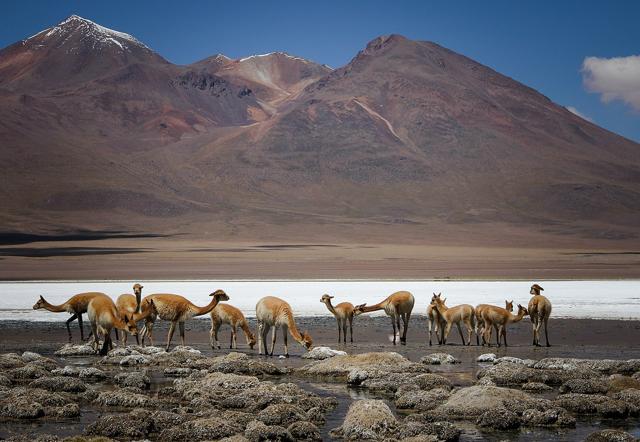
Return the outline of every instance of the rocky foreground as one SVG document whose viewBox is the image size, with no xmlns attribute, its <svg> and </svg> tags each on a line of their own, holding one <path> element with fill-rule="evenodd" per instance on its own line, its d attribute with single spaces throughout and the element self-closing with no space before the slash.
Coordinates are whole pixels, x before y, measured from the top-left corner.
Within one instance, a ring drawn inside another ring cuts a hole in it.
<svg viewBox="0 0 640 442">
<path fill-rule="evenodd" d="M 464 437 L 466 427 L 474 426 L 489 434 L 517 434 L 518 429 L 566 428 L 568 440 L 578 420 L 591 416 L 619 422 L 640 416 L 640 360 L 592 360 L 565 358 L 548 358 L 536 361 L 487 354 L 479 357 L 482 368 L 477 372 L 474 386 L 458 386 L 447 376 L 433 372 L 438 365 L 458 362 L 449 354 L 432 353 L 415 363 L 394 352 L 365 353 L 352 355 L 320 347 L 307 355 L 310 362 L 298 368 L 284 368 L 264 359 L 240 353 L 209 357 L 190 347 L 177 347 L 169 353 L 155 347 L 117 348 L 104 358 L 95 357 L 89 345 L 64 345 L 52 359 L 32 352 L 0 354 L 0 415 L 4 434 L 13 440 L 48 441 L 65 439 L 56 430 L 55 423 L 79 421 L 84 414 L 95 415 L 71 440 L 177 440 L 274 441 L 338 439 L 351 440 L 455 441 Z M 303 387 L 309 381 L 340 384 L 377 398 L 352 401 L 340 426 L 324 431 L 327 417 L 338 405 L 337 398 L 320 396 Z M 604 429 L 587 437 L 591 441 L 619 441 L 636 440 L 631 434 L 615 429 Z M 38 431 L 23 431 L 25 422 L 43 422 Z"/>
</svg>

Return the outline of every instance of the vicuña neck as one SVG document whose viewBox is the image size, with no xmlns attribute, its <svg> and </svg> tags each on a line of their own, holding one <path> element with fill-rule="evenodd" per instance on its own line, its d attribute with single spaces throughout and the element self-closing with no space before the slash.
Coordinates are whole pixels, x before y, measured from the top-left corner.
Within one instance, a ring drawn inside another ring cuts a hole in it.
<svg viewBox="0 0 640 442">
<path fill-rule="evenodd" d="M 331 300 L 327 300 L 326 302 L 325 300 L 325 304 L 330 312 L 335 315 L 337 314 L 337 313 L 334 307 L 331 302 Z"/>
<path fill-rule="evenodd" d="M 51 304 L 47 301 L 42 298 L 43 300 L 44 308 L 49 311 L 54 312 L 62 312 L 66 311 L 67 302 L 66 304 L 66 302 L 62 304 L 58 305 L 55 305 Z"/>
<path fill-rule="evenodd" d="M 294 320 L 293 315 L 290 311 L 286 310 L 285 313 L 287 320 L 289 331 L 291 335 L 297 342 L 301 342 L 302 341 L 302 337 L 297 328 L 296 324 Z"/>
<path fill-rule="evenodd" d="M 199 307 L 192 304 L 192 311 L 194 312 L 194 316 L 198 316 L 210 313 L 217 305 L 219 301 L 218 302 L 218 298 L 214 296 L 209 304 L 203 307 Z"/>
<path fill-rule="evenodd" d="M 385 305 L 386 305 L 384 301 L 382 302 L 374 305 L 368 306 L 366 306 L 362 308 L 362 312 L 364 313 L 376 311 L 384 309 Z"/>
</svg>

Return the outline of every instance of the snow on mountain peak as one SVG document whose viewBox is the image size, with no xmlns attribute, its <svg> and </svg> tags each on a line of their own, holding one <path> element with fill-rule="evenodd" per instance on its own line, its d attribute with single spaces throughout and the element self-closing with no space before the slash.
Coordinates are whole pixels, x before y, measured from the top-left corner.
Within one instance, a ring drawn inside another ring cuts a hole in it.
<svg viewBox="0 0 640 442">
<path fill-rule="evenodd" d="M 309 61 L 303 58 L 290 55 L 284 52 L 283 52 L 277 51 L 279 52 L 269 52 L 271 53 L 253 55 L 239 59 L 238 62 L 243 62 L 251 59 L 267 57 L 272 56 L 283 56 L 290 59 L 302 61 L 306 63 L 309 63 Z"/>
<path fill-rule="evenodd" d="M 64 36 L 63 43 L 73 35 L 79 33 L 82 40 L 90 43 L 94 49 L 100 49 L 104 47 L 113 46 L 118 47 L 121 51 L 130 50 L 130 45 L 134 45 L 150 50 L 147 46 L 129 34 L 104 27 L 92 21 L 76 15 L 72 15 L 55 26 L 47 29 L 46 29 L 24 41 L 28 41 L 37 37 L 51 38 L 57 36 Z"/>
</svg>

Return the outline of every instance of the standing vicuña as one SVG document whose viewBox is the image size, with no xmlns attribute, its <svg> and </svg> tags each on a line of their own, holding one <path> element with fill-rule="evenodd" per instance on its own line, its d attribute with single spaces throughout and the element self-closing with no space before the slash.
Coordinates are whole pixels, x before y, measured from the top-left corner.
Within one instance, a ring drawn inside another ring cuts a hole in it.
<svg viewBox="0 0 640 442">
<path fill-rule="evenodd" d="M 436 312 L 444 321 L 446 323 L 444 331 L 442 335 L 441 343 L 445 345 L 453 323 L 457 326 L 462 340 L 463 345 L 470 345 L 472 334 L 475 329 L 475 315 L 474 308 L 468 304 L 464 304 L 448 308 L 441 297 L 441 294 L 436 295 L 434 294 L 432 298 Z M 464 323 L 468 332 L 468 338 L 466 343 L 461 327 L 460 323 Z"/>
<path fill-rule="evenodd" d="M 244 332 L 249 347 L 253 350 L 256 340 L 248 325 L 245 317 L 239 309 L 229 304 L 218 304 L 210 313 L 211 320 L 210 343 L 212 348 L 221 348 L 218 341 L 218 332 L 222 324 L 229 324 L 231 328 L 231 339 L 230 348 L 237 349 L 237 327 L 239 326 Z"/>
<path fill-rule="evenodd" d="M 518 304 L 518 312 L 516 316 L 501 307 L 490 306 L 484 309 L 482 313 L 483 320 L 485 324 L 485 332 L 484 340 L 490 347 L 489 336 L 491 327 L 497 327 L 497 346 L 500 347 L 500 338 L 503 337 L 505 346 L 507 346 L 506 331 L 507 325 L 512 323 L 519 322 L 522 318 L 528 314 L 527 309 Z"/>
<path fill-rule="evenodd" d="M 552 305 L 548 298 L 547 298 L 539 293 L 545 289 L 535 283 L 530 290 L 530 294 L 534 295 L 529 302 L 528 309 L 533 326 L 533 346 L 540 346 L 539 342 L 540 336 L 540 330 L 542 323 L 544 323 L 546 343 L 547 348 L 550 346 L 548 336 L 548 322 L 552 309 Z"/>
<path fill-rule="evenodd" d="M 203 307 L 198 307 L 182 296 L 173 294 L 151 294 L 144 299 L 153 299 L 158 313 L 147 317 L 142 334 L 142 344 L 145 345 L 145 338 L 148 336 L 153 346 L 152 336 L 153 326 L 157 316 L 166 321 L 171 321 L 167 339 L 166 350 L 168 351 L 175 329 L 176 324 L 178 323 L 181 340 L 181 345 L 185 345 L 184 325 L 185 321 L 194 317 L 207 314 L 215 308 L 220 301 L 225 301 L 229 300 L 228 295 L 222 290 L 217 290 L 209 295 L 212 299 L 210 303 Z"/>
<path fill-rule="evenodd" d="M 80 328 L 81 340 L 84 341 L 82 314 L 87 312 L 88 306 L 91 300 L 97 296 L 107 296 L 106 294 L 98 292 L 88 292 L 75 295 L 68 299 L 65 303 L 58 305 L 54 305 L 47 302 L 42 295 L 33 307 L 34 310 L 39 309 L 45 309 L 51 312 L 66 312 L 72 315 L 66 322 L 69 337 L 69 341 L 72 341 L 72 337 L 69 325 L 72 322 L 77 319 Z"/>
<path fill-rule="evenodd" d="M 407 291 L 400 291 L 394 293 L 381 302 L 371 306 L 366 306 L 366 304 L 362 304 L 355 307 L 355 314 L 367 313 L 380 310 L 384 310 L 387 315 L 391 317 L 393 329 L 393 344 L 396 345 L 396 336 L 400 329 L 400 318 L 402 318 L 404 326 L 403 332 L 400 338 L 400 343 L 406 346 L 406 338 L 410 317 L 415 301 L 413 295 Z"/>
<path fill-rule="evenodd" d="M 151 299 L 144 303 L 146 308 L 146 313 L 142 314 L 124 315 L 121 317 L 114 303 L 110 297 L 106 296 L 97 296 L 90 301 L 87 311 L 89 317 L 94 338 L 94 349 L 98 352 L 100 336 L 103 340 L 103 345 L 100 354 L 105 356 L 112 347 L 111 330 L 115 328 L 136 336 L 138 332 L 136 322 L 155 312 L 155 308 Z"/>
<path fill-rule="evenodd" d="M 433 293 L 432 299 L 426 310 L 427 316 L 427 320 L 429 339 L 429 345 L 432 346 L 432 335 L 434 331 L 435 331 L 438 342 L 438 344 L 442 344 L 442 330 L 444 330 L 444 321 L 440 315 L 436 312 L 434 297 L 440 295 L 436 295 Z M 446 303 L 446 298 L 442 301 Z"/>
<path fill-rule="evenodd" d="M 306 331 L 300 334 L 295 323 L 290 305 L 285 301 L 279 298 L 271 296 L 267 296 L 259 300 L 256 306 L 256 317 L 258 324 L 259 354 L 273 355 L 276 339 L 276 332 L 279 326 L 282 328 L 283 333 L 285 357 L 288 357 L 287 331 L 293 338 L 307 350 L 312 346 L 312 339 Z M 272 339 L 270 351 L 267 353 L 267 335 L 271 327 L 273 327 Z"/>
<path fill-rule="evenodd" d="M 331 301 L 334 297 L 324 293 L 320 301 L 325 304 L 329 311 L 333 314 L 336 319 L 338 327 L 338 343 L 341 343 L 341 332 L 344 343 L 346 343 L 347 335 L 347 321 L 349 325 L 350 337 L 350 342 L 353 342 L 353 330 L 352 325 L 355 314 L 354 307 L 350 302 L 343 302 L 333 306 Z"/>
<path fill-rule="evenodd" d="M 485 343 L 485 325 L 484 321 L 482 317 L 482 313 L 486 308 L 491 307 L 491 305 L 485 304 L 480 304 L 475 307 L 476 325 L 477 329 L 476 333 L 477 337 L 482 335 L 482 345 L 484 346 L 487 341 Z M 513 312 L 513 300 L 509 301 L 505 300 L 505 309 L 509 312 Z M 489 341 L 491 336 L 492 331 L 489 328 Z M 497 326 L 496 327 L 496 333 L 498 333 Z"/>
</svg>

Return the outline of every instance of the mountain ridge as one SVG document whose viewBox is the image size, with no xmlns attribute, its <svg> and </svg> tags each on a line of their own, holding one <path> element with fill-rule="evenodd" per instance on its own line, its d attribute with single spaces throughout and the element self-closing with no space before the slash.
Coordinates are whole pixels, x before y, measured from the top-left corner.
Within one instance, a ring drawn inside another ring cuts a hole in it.
<svg viewBox="0 0 640 442">
<path fill-rule="evenodd" d="M 94 60 L 91 53 L 34 48 L 19 42 L 0 51 L 0 135 L 7 143 L 0 160 L 10 165 L 0 197 L 8 209 L 0 219 L 5 230 L 14 230 L 28 219 L 32 230 L 69 229 L 114 230 L 128 228 L 156 233 L 216 234 L 226 238 L 246 238 L 262 227 L 274 234 L 303 226 L 311 239 L 318 235 L 346 239 L 354 235 L 373 240 L 412 238 L 443 231 L 452 237 L 486 237 L 488 242 L 497 241 L 502 232 L 514 229 L 513 237 L 542 236 L 552 242 L 568 235 L 595 241 L 638 239 L 640 196 L 640 146 L 579 117 L 533 89 L 433 42 L 416 42 L 396 34 L 374 38 L 347 65 L 334 69 L 280 51 L 234 59 L 218 54 L 187 65 L 173 65 L 133 37 L 73 18 L 64 24 L 80 21 L 77 29 L 97 29 L 99 46 L 76 32 L 44 30 L 27 40 L 40 45 L 47 34 L 72 48 L 90 47 L 102 55 Z M 42 84 L 42 66 L 68 69 Z M 94 75 L 93 61 L 100 67 L 100 75 Z"/>
</svg>

